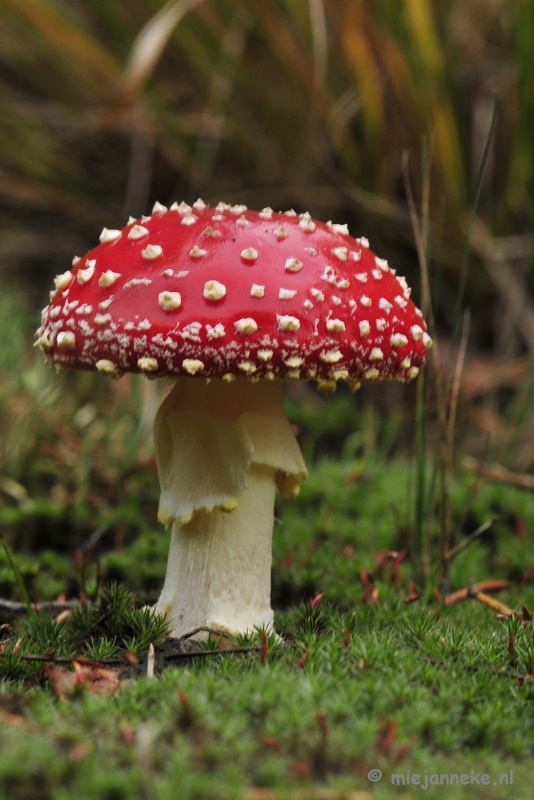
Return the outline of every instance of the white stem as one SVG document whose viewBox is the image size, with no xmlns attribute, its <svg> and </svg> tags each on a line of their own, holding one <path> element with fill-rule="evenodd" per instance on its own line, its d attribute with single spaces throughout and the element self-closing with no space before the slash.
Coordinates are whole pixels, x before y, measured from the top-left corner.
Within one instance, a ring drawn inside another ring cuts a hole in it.
<svg viewBox="0 0 534 800">
<path fill-rule="evenodd" d="M 179 636 L 201 626 L 233 633 L 249 632 L 256 626 L 272 626 L 273 614 L 270 605 L 271 546 L 276 486 L 286 497 L 298 493 L 299 481 L 307 475 L 301 453 L 284 411 L 281 381 L 252 382 L 241 378 L 229 384 L 217 379 L 207 384 L 199 379 L 178 379 L 158 411 L 155 427 L 156 452 L 161 486 L 159 519 L 166 524 L 173 524 L 165 584 L 156 608 L 168 616 L 174 635 Z"/>
<path fill-rule="evenodd" d="M 250 631 L 256 626 L 272 627 L 273 612 L 270 606 L 271 566 L 271 548 L 275 491 L 274 468 L 252 464 L 247 473 L 247 487 L 240 497 L 237 509 L 230 513 L 215 509 L 208 513 L 199 513 L 186 525 L 173 522 L 166 578 L 156 609 L 168 616 L 173 636 L 180 636 L 201 626 L 205 626 L 234 634 Z"/>
</svg>

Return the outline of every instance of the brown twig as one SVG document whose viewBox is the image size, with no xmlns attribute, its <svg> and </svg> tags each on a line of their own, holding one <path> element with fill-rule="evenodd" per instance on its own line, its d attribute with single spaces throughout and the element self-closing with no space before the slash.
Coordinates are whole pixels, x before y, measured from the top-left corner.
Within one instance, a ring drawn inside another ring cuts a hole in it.
<svg viewBox="0 0 534 800">
<path fill-rule="evenodd" d="M 219 655 L 227 655 L 240 653 L 257 652 L 261 652 L 261 646 L 250 646 L 246 647 L 224 648 L 212 650 L 204 650 L 185 652 L 178 652 L 164 655 L 164 659 L 168 661 L 173 660 Z"/>
<path fill-rule="evenodd" d="M 47 654 L 20 654 L 20 658 L 27 661 L 50 663 L 69 664 L 75 663 L 84 664 L 90 666 L 97 666 L 102 665 L 113 666 L 124 665 L 126 659 L 122 658 L 101 659 L 99 660 L 81 657 L 65 657 L 57 656 L 51 652 Z M 252 652 L 261 652 L 261 646 L 249 646 L 247 647 L 224 648 L 212 650 L 203 650 L 171 653 L 163 656 L 164 660 L 168 661 L 217 655 L 227 655 Z"/>
<path fill-rule="evenodd" d="M 516 615 L 515 611 L 499 601 L 487 594 L 487 591 L 495 591 L 509 586 L 509 581 L 489 581 L 482 584 L 476 584 L 472 586 L 458 591 L 447 596 L 444 603 L 447 605 L 469 598 L 474 599 L 489 607 L 502 617 L 509 618 Z M 481 590 L 486 588 L 486 591 Z"/>
<path fill-rule="evenodd" d="M 31 605 L 32 609 L 38 611 L 44 610 L 54 612 L 54 613 L 72 609 L 79 604 L 79 600 L 72 600 L 68 601 L 49 601 L 33 603 Z M 0 609 L 16 614 L 27 613 L 29 609 L 25 603 L 0 599 Z"/>
<path fill-rule="evenodd" d="M 478 583 L 470 587 L 466 587 L 456 591 L 446 596 L 443 604 L 448 605 L 473 597 L 477 592 L 499 591 L 503 589 L 509 588 L 510 584 L 509 580 L 492 580 Z"/>
<path fill-rule="evenodd" d="M 178 638 L 185 640 L 190 638 L 194 636 L 200 632 L 206 632 L 215 636 L 220 637 L 231 639 L 235 641 L 236 637 L 233 635 L 219 630 L 204 626 L 200 626 Z"/>
<path fill-rule="evenodd" d="M 495 612 L 506 617 L 513 617 L 516 613 L 514 610 L 484 592 L 478 591 L 474 591 L 471 595 L 474 599 L 493 609 Z"/>
<path fill-rule="evenodd" d="M 39 654 L 19 654 L 20 658 L 27 661 L 43 662 L 48 663 L 72 664 L 74 662 L 90 666 L 109 665 L 119 665 L 124 664 L 124 660 L 120 658 L 106 659 L 97 660 L 83 657 L 62 657 L 51 654 L 37 655 Z"/>
</svg>

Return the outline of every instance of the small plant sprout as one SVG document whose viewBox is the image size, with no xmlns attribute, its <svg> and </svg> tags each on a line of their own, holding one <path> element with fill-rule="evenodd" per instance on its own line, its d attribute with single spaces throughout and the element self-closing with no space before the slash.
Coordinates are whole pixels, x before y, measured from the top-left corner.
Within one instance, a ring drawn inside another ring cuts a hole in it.
<svg viewBox="0 0 534 800">
<path fill-rule="evenodd" d="M 156 414 L 155 443 L 161 490 L 159 520 L 172 531 L 166 578 L 156 609 L 165 614 L 176 637 L 202 626 L 237 635 L 257 628 L 272 629 L 273 613 L 270 603 L 271 542 L 276 487 L 283 496 L 295 496 L 308 471 L 284 411 L 282 396 L 283 380 L 315 380 L 322 391 L 331 392 L 341 380 L 356 390 L 362 381 L 413 380 L 425 360 L 431 342 L 421 311 L 413 304 L 406 281 L 370 250 L 367 240 L 351 238 L 345 225 L 316 222 L 309 214 L 256 212 L 223 203 L 212 209 L 199 200 L 192 205 L 155 206 L 150 217 L 130 221 L 123 230 L 103 229 L 101 243 L 58 277 L 36 341 L 54 367 L 91 369 L 116 378 L 130 371 L 152 377 L 172 376 L 176 382 Z"/>
</svg>

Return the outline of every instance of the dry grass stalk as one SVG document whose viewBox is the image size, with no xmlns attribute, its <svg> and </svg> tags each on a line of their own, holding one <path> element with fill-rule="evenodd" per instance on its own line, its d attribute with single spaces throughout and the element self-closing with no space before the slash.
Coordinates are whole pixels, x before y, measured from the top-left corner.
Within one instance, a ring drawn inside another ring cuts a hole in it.
<svg viewBox="0 0 534 800">
<path fill-rule="evenodd" d="M 514 472 L 498 464 L 485 464 L 481 461 L 469 456 L 466 456 L 461 460 L 464 467 L 476 473 L 480 476 L 488 480 L 507 484 L 531 490 L 534 490 L 534 476 L 529 474 Z"/>
</svg>

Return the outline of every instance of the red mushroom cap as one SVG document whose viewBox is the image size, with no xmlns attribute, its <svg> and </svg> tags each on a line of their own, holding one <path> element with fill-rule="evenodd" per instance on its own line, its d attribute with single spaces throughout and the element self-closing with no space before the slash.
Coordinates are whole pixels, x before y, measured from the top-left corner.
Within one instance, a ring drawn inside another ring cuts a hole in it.
<svg viewBox="0 0 534 800">
<path fill-rule="evenodd" d="M 154 375 L 191 375 L 211 377 L 293 378 L 354 381 L 415 378 L 431 344 L 421 311 L 412 303 L 407 283 L 369 249 L 368 240 L 351 238 L 345 226 L 318 222 L 306 214 L 247 211 L 246 207 L 221 204 L 212 209 L 199 200 L 191 207 L 184 203 L 167 208 L 157 203 L 151 216 L 131 221 L 122 231 L 103 229 L 101 243 L 80 259 L 74 259 L 73 269 L 56 277 L 56 288 L 44 313 L 37 343 L 52 364 L 119 374 L 130 371 Z"/>
</svg>

